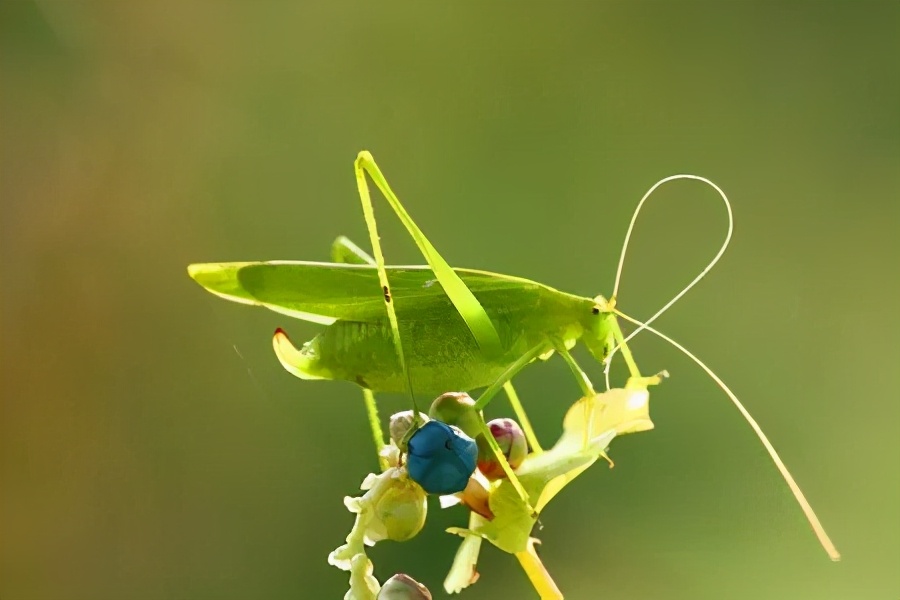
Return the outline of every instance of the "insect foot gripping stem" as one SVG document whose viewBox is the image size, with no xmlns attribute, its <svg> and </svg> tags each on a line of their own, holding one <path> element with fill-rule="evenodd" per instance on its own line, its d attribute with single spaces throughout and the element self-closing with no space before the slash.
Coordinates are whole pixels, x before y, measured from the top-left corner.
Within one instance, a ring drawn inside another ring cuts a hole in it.
<svg viewBox="0 0 900 600">
<path fill-rule="evenodd" d="M 418 419 L 416 419 L 412 410 L 408 410 L 393 414 L 390 418 L 389 423 L 389 432 L 391 440 L 401 452 L 408 452 L 408 441 L 416 433 L 414 428 L 422 425 L 430 420 L 428 416 L 422 413 L 418 413 Z"/>
<path fill-rule="evenodd" d="M 478 451 L 475 441 L 457 428 L 435 420 L 431 420 L 418 429 L 408 441 L 408 450 L 407 467 L 410 478 L 421 486 L 426 492 L 434 494 L 453 494 L 463 491 L 475 470 Z"/>
</svg>

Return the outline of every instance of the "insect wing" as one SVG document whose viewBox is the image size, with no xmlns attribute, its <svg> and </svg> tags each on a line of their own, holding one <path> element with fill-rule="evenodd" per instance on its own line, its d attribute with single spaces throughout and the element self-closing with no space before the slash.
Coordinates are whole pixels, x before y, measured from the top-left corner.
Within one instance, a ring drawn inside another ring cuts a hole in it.
<svg viewBox="0 0 900 600">
<path fill-rule="evenodd" d="M 235 302 L 263 306 L 277 312 L 312 322 L 329 324 L 337 320 L 369 321 L 384 318 L 384 293 L 380 286 L 376 269 L 368 265 L 316 262 L 286 261 L 264 262 L 210 263 L 191 265 L 188 270 L 191 277 L 210 292 Z M 390 292 L 399 316 L 415 314 L 417 318 L 440 318 L 452 306 L 432 271 L 426 266 L 396 266 L 387 268 L 391 284 Z M 483 271 L 456 269 L 463 281 L 478 297 L 488 297 L 493 293 L 513 293 L 546 287 L 532 281 Z"/>
</svg>

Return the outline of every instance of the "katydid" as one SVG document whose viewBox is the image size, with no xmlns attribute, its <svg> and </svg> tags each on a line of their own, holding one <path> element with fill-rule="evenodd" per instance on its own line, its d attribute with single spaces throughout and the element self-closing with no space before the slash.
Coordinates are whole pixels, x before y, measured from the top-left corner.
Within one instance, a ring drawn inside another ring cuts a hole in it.
<svg viewBox="0 0 900 600">
<path fill-rule="evenodd" d="M 285 315 L 325 325 L 324 331 L 298 349 L 280 328 L 272 341 L 278 358 L 287 370 L 301 379 L 345 380 L 357 383 L 365 392 L 377 445 L 380 435 L 372 392 L 409 392 L 417 416 L 414 393 L 437 394 L 451 390 L 486 388 L 473 405 L 479 412 L 501 388 L 506 390 L 533 449 L 541 450 L 510 385 L 512 377 L 535 360 L 559 353 L 571 369 L 586 399 L 596 395 L 588 377 L 568 351 L 579 342 L 607 369 L 614 353 L 621 353 L 634 380 L 642 378 L 626 342 L 643 328 L 669 341 L 710 374 L 746 418 L 780 470 L 826 551 L 835 561 L 840 557 L 796 483 L 755 421 L 728 388 L 707 366 L 684 348 L 648 325 L 703 277 L 723 253 L 732 233 L 731 208 L 722 190 L 705 178 L 683 175 L 667 178 L 654 185 L 640 201 L 626 235 L 612 296 L 590 298 L 566 293 L 527 279 L 478 270 L 451 268 L 409 216 L 368 152 L 359 153 L 353 167 L 373 252 L 371 257 L 345 238 L 337 238 L 331 255 L 336 262 L 278 261 L 195 264 L 188 267 L 189 275 L 210 292 L 236 302 L 262 306 Z M 729 214 L 729 232 L 718 254 L 693 281 L 645 323 L 631 318 L 616 309 L 616 295 L 628 241 L 641 208 L 655 188 L 668 181 L 688 178 L 708 184 L 720 194 Z M 387 266 L 382 253 L 366 176 L 373 181 L 410 234 L 428 264 L 421 266 Z M 528 498 L 506 461 L 499 460 L 519 494 Z M 617 316 L 638 325 L 628 338 L 623 335 Z"/>
</svg>

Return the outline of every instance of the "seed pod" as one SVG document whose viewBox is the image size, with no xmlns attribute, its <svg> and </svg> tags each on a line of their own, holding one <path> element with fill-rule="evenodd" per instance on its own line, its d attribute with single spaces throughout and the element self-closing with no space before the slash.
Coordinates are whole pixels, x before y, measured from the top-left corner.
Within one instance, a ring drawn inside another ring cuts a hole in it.
<svg viewBox="0 0 900 600">
<path fill-rule="evenodd" d="M 452 494 L 464 490 L 470 477 L 475 469 L 478 451 L 474 440 L 458 429 L 440 421 L 432 420 L 418 429 L 408 442 L 407 466 L 410 478 L 417 482 L 426 492 L 434 494 Z"/>
<path fill-rule="evenodd" d="M 406 452 L 407 448 L 405 447 L 408 440 L 406 437 L 410 429 L 413 425 L 413 410 L 408 410 L 393 414 L 390 418 L 389 425 L 389 430 L 390 438 L 394 443 L 402 452 Z M 419 412 L 419 421 L 418 425 L 421 426 L 429 420 L 428 416 Z"/>
<path fill-rule="evenodd" d="M 508 418 L 499 418 L 491 421 L 487 424 L 491 433 L 511 467 L 515 470 L 522 463 L 527 454 L 527 443 L 524 433 L 519 425 L 515 420 Z M 490 480 L 505 478 L 506 474 L 486 441 L 482 436 L 478 441 L 478 460 L 477 465 L 480 471 Z"/>
<path fill-rule="evenodd" d="M 409 540 L 419 533 L 423 527 L 427 516 L 427 498 L 422 488 L 414 482 L 405 477 L 392 480 L 390 487 L 378 501 L 374 508 L 374 518 L 366 531 L 366 538 L 373 543 L 383 539 L 388 539 L 400 542 Z"/>
<path fill-rule="evenodd" d="M 376 600 L 432 600 L 432 595 L 426 587 L 407 575 L 400 573 L 393 576 L 385 582 L 378 594 Z"/>
<path fill-rule="evenodd" d="M 475 408 L 475 402 L 466 392 L 448 392 L 435 399 L 430 408 L 429 417 L 457 427 L 470 437 L 475 438 L 480 434 L 480 418 Z"/>
</svg>

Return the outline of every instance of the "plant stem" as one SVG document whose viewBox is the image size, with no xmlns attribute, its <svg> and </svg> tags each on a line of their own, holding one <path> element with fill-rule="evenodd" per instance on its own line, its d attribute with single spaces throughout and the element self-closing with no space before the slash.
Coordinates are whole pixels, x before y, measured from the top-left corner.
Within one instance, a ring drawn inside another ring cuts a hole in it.
<svg viewBox="0 0 900 600">
<path fill-rule="evenodd" d="M 563 600 L 563 595 L 544 566 L 537 554 L 534 547 L 536 541 L 533 537 L 528 539 L 527 550 L 515 554 L 526 573 L 529 579 L 542 600 Z"/>
<path fill-rule="evenodd" d="M 533 452 L 539 453 L 543 451 L 525 411 L 511 382 L 507 380 L 504 384 L 503 388 L 507 395 L 514 412 L 519 419 L 522 428 L 526 438 Z"/>
</svg>

